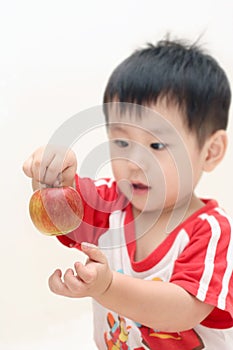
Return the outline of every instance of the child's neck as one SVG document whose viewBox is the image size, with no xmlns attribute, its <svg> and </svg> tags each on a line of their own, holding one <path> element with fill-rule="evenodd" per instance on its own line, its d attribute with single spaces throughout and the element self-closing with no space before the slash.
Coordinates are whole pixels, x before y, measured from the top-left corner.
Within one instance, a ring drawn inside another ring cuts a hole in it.
<svg viewBox="0 0 233 350">
<path fill-rule="evenodd" d="M 193 196 L 189 204 L 188 208 L 184 213 L 184 207 L 181 206 L 176 209 L 172 210 L 167 210 L 160 213 L 152 212 L 140 212 L 133 208 L 133 212 L 135 220 L 135 229 L 137 240 L 137 244 L 135 260 L 138 261 L 143 259 L 147 257 L 158 245 L 162 243 L 169 233 L 171 232 L 189 217 L 203 206 L 204 204 L 200 199 L 195 196 Z M 181 216 L 182 210 L 184 214 Z"/>
</svg>

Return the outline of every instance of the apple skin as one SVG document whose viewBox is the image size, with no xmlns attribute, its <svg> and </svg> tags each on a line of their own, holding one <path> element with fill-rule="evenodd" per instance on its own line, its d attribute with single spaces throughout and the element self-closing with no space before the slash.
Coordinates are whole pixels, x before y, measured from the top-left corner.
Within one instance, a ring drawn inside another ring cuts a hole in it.
<svg viewBox="0 0 233 350">
<path fill-rule="evenodd" d="M 67 186 L 61 187 L 50 187 L 36 190 L 31 197 L 29 204 L 29 210 L 31 219 L 35 226 L 40 232 L 49 236 L 56 235 L 64 235 L 74 230 L 81 224 L 83 216 L 83 204 L 80 195 L 74 188 Z"/>
</svg>

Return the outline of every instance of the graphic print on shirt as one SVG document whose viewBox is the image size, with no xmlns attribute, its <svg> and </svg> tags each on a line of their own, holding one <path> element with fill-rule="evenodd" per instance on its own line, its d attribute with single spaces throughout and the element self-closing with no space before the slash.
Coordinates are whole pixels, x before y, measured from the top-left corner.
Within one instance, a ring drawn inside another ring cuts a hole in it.
<svg viewBox="0 0 233 350">
<path fill-rule="evenodd" d="M 125 319 L 119 316 L 118 315 L 118 320 L 115 320 L 113 315 L 109 312 L 107 316 L 107 320 L 109 325 L 110 330 L 109 332 L 105 332 L 104 336 L 106 345 L 108 350 L 116 350 L 120 349 L 125 350 L 130 350 L 130 349 L 127 344 L 128 337 L 130 326 L 126 327 L 126 323 Z"/>
<path fill-rule="evenodd" d="M 148 349 L 155 350 L 159 349 L 162 350 L 199 350 L 204 349 L 204 345 L 200 337 L 194 330 L 190 330 L 182 332 L 176 333 L 170 333 L 160 332 L 156 330 L 137 324 L 138 329 L 140 330 L 142 344 L 146 347 L 138 347 L 133 349 L 127 344 L 131 326 L 127 326 L 125 318 L 118 316 L 118 319 L 116 320 L 110 311 L 107 315 L 107 319 L 110 330 L 104 334 L 105 343 L 108 350 L 144 350 Z"/>
<path fill-rule="evenodd" d="M 202 340 L 198 334 L 193 329 L 186 331 L 169 333 L 165 332 L 161 332 L 157 330 L 144 326 L 138 323 L 135 324 L 140 332 L 141 336 L 141 342 L 143 347 L 132 348 L 127 344 L 132 326 L 128 326 L 125 318 L 118 316 L 118 319 L 116 320 L 110 311 L 107 315 L 107 319 L 110 330 L 104 334 L 105 343 L 108 350 L 144 350 L 149 349 L 154 350 L 158 349 L 163 350 L 200 350 L 204 349 L 204 345 Z M 159 278 L 156 277 L 151 280 L 158 281 L 163 281 Z"/>
<path fill-rule="evenodd" d="M 142 343 L 148 347 L 152 350 L 158 349 L 163 350 L 199 350 L 204 349 L 204 345 L 200 337 L 194 330 L 190 330 L 177 333 L 168 333 L 160 332 L 144 326 L 139 326 L 141 333 L 142 339 Z"/>
</svg>

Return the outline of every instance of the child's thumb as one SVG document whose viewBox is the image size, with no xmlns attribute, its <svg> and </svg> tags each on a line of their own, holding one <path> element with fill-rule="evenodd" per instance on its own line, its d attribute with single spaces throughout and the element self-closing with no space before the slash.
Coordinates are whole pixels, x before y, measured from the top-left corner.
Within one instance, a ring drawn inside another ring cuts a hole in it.
<svg viewBox="0 0 233 350">
<path fill-rule="evenodd" d="M 84 253 L 92 260 L 97 262 L 104 263 L 106 262 L 106 258 L 105 256 L 97 246 L 93 244 L 86 242 L 82 242 L 81 244 L 81 248 Z"/>
</svg>

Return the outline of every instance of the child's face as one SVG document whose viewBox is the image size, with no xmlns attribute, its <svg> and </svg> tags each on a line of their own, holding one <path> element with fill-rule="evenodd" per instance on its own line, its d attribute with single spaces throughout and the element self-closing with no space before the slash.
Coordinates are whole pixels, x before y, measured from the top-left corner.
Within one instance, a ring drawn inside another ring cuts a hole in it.
<svg viewBox="0 0 233 350">
<path fill-rule="evenodd" d="M 110 113 L 108 131 L 110 142 L 110 149 L 113 174 L 121 190 L 131 202 L 134 208 L 140 212 L 145 211 L 155 211 L 171 210 L 176 204 L 179 205 L 190 200 L 194 189 L 202 173 L 202 166 L 204 159 L 204 155 L 198 146 L 196 136 L 188 130 L 184 125 L 181 113 L 177 107 L 171 104 L 168 105 L 163 101 L 147 108 L 140 106 L 141 116 L 136 116 L 133 111 L 127 112 L 120 116 L 114 109 Z"/>
</svg>

